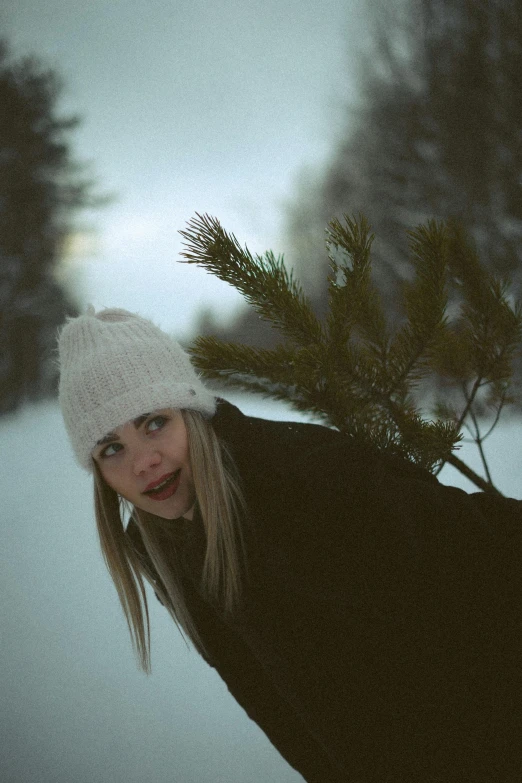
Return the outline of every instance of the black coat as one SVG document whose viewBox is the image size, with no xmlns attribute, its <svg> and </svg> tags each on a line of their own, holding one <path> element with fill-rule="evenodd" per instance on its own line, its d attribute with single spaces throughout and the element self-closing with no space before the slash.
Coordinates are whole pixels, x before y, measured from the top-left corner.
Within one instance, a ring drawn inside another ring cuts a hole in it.
<svg viewBox="0 0 522 783">
<path fill-rule="evenodd" d="M 172 525 L 172 544 L 181 552 L 186 598 L 208 653 L 208 662 L 217 669 L 232 694 L 290 764 L 310 783 L 514 783 L 522 780 L 522 502 L 443 486 L 430 474 L 408 463 L 355 445 L 344 435 L 317 425 L 266 421 L 248 416 L 221 400 L 212 424 L 233 455 L 241 477 L 254 533 L 249 539 L 250 578 L 243 612 L 231 622 L 202 600 L 198 589 L 205 544 L 201 520 L 196 514 L 193 522 L 178 520 Z M 136 525 L 128 527 L 134 541 L 141 543 Z"/>
</svg>

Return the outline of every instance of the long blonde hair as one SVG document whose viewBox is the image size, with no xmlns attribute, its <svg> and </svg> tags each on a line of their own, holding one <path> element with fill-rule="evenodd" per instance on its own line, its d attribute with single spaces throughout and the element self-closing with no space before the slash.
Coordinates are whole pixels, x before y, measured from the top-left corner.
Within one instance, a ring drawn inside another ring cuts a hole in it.
<svg viewBox="0 0 522 783">
<path fill-rule="evenodd" d="M 131 513 L 139 529 L 145 550 L 139 550 L 124 526 L 125 504 L 103 479 L 94 460 L 94 495 L 97 526 L 103 556 L 116 588 L 127 622 L 133 646 L 140 666 L 145 672 L 150 673 L 150 622 L 144 582 L 145 577 L 170 613 L 184 637 L 189 639 L 202 654 L 207 653 L 187 606 L 183 593 L 180 570 L 176 561 L 176 551 L 169 541 L 168 530 L 177 520 L 165 520 L 134 508 Z M 247 568 L 243 527 L 246 520 L 245 504 L 233 462 L 225 446 L 218 439 L 211 424 L 198 412 L 183 409 L 182 413 L 187 431 L 191 466 L 196 496 L 206 534 L 206 549 L 201 581 L 201 595 L 224 612 L 233 614 L 239 607 Z"/>
</svg>

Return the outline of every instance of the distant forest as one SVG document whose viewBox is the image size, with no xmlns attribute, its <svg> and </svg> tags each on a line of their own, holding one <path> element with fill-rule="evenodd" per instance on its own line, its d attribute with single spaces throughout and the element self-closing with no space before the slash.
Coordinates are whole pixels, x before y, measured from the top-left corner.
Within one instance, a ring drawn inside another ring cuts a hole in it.
<svg viewBox="0 0 522 783">
<path fill-rule="evenodd" d="M 407 231 L 430 219 L 458 221 L 475 245 L 486 268 L 511 279 L 514 293 L 522 292 L 522 100 L 522 4 L 517 0 L 402 0 L 392 3 L 371 1 L 367 3 L 370 22 L 369 47 L 360 53 L 361 63 L 357 100 L 346 110 L 345 131 L 324 168 L 303 179 L 287 214 L 287 234 L 284 247 L 271 249 L 285 254 L 305 288 L 315 312 L 321 317 L 326 313 L 328 261 L 325 245 L 325 229 L 331 218 L 362 213 L 368 218 L 376 237 L 373 248 L 375 280 L 386 300 L 387 315 L 392 322 L 397 316 L 396 304 L 402 283 L 409 278 Z M 252 310 L 246 307 L 229 328 L 222 327 L 212 310 L 202 314 L 196 333 L 271 349 L 278 341 L 278 334 Z"/>
<path fill-rule="evenodd" d="M 38 399 L 55 393 L 57 372 L 53 359 L 57 329 L 67 315 L 77 314 L 77 308 L 73 295 L 57 281 L 55 270 L 63 252 L 63 245 L 73 228 L 75 215 L 84 208 L 100 203 L 100 199 L 94 195 L 94 185 L 72 153 L 70 137 L 78 122 L 77 117 L 60 117 L 56 108 L 62 85 L 58 75 L 34 58 L 13 59 L 5 40 L 0 42 L 0 361 L 0 414 L 13 411 L 26 399 Z"/>
</svg>

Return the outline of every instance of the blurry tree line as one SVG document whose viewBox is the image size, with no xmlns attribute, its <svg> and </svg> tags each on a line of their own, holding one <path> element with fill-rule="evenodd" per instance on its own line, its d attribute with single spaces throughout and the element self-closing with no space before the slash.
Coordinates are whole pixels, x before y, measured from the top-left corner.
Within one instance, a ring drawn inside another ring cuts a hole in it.
<svg viewBox="0 0 522 783">
<path fill-rule="evenodd" d="M 522 186 L 522 4 L 517 0 L 368 0 L 369 36 L 360 57 L 358 101 L 346 109 L 345 130 L 332 150 L 328 166 L 301 185 L 287 213 L 289 258 L 306 288 L 316 314 L 324 318 L 328 304 L 328 256 L 325 246 L 325 230 L 331 219 L 363 212 L 375 232 L 372 273 L 384 298 L 386 314 L 391 321 L 401 318 L 396 306 L 409 275 L 407 230 L 427 220 L 457 220 L 475 243 L 481 260 L 490 271 L 512 278 L 514 296 L 522 291 Z M 57 282 L 55 271 L 78 211 L 101 201 L 72 152 L 70 136 L 79 119 L 60 116 L 57 107 L 61 87 L 59 77 L 35 59 L 13 59 L 5 42 L 0 47 L 0 413 L 14 409 L 21 400 L 53 392 L 56 380 L 52 359 L 57 325 L 76 310 L 72 295 Z M 271 349 L 279 340 L 279 334 L 252 309 L 245 309 L 230 328 L 222 328 L 211 313 L 203 314 L 197 332 Z M 458 300 L 458 288 L 451 293 Z"/>
<path fill-rule="evenodd" d="M 512 280 L 514 295 L 522 291 L 522 100 L 522 3 L 517 0 L 368 0 L 369 38 L 361 57 L 358 102 L 346 110 L 345 131 L 332 151 L 327 169 L 302 180 L 294 202 L 288 207 L 288 254 L 312 301 L 315 312 L 324 317 L 327 309 L 327 272 L 329 261 L 325 245 L 325 230 L 330 219 L 363 212 L 376 234 L 373 270 L 391 320 L 400 317 L 396 307 L 402 287 L 411 271 L 408 262 L 407 230 L 430 219 L 457 221 L 471 238 L 486 268 Z M 246 309 L 230 329 L 220 328 L 210 313 L 204 314 L 198 332 L 272 348 L 279 336 L 253 312 Z"/>
<path fill-rule="evenodd" d="M 93 194 L 93 183 L 84 176 L 83 168 L 72 156 L 69 135 L 79 122 L 77 117 L 60 117 L 56 107 L 61 90 L 59 76 L 34 58 L 14 59 L 5 40 L 0 42 L 0 414 L 13 410 L 25 399 L 37 399 L 55 392 L 56 368 L 53 360 L 57 328 L 67 316 L 77 312 L 72 294 L 61 287 L 54 274 L 63 251 L 64 242 L 73 229 L 73 216 L 81 209 L 100 202 Z"/>
</svg>

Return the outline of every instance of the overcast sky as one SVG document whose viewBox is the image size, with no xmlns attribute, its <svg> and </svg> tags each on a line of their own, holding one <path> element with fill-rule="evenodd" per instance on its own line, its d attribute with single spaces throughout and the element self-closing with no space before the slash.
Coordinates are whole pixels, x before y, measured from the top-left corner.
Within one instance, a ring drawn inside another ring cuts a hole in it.
<svg viewBox="0 0 522 783">
<path fill-rule="evenodd" d="M 96 306 L 123 306 L 155 318 L 159 325 L 183 335 L 201 304 L 210 305 L 225 316 L 241 301 L 239 295 L 202 270 L 176 263 L 182 242 L 177 232 L 195 212 L 210 212 L 254 250 L 284 252 L 281 241 L 285 202 L 295 190 L 297 177 L 303 166 L 317 166 L 324 160 L 340 127 L 343 106 L 353 94 L 356 53 L 363 41 L 365 0 L 266 0 L 262 3 L 245 0 L 88 0 L 4 0 L 0 22 L 17 54 L 38 54 L 64 75 L 63 111 L 82 114 L 83 123 L 74 136 L 76 156 L 91 162 L 102 188 L 117 195 L 114 203 L 97 214 L 84 217 L 85 234 L 78 237 L 64 275 L 83 303 L 92 302 Z"/>
</svg>

